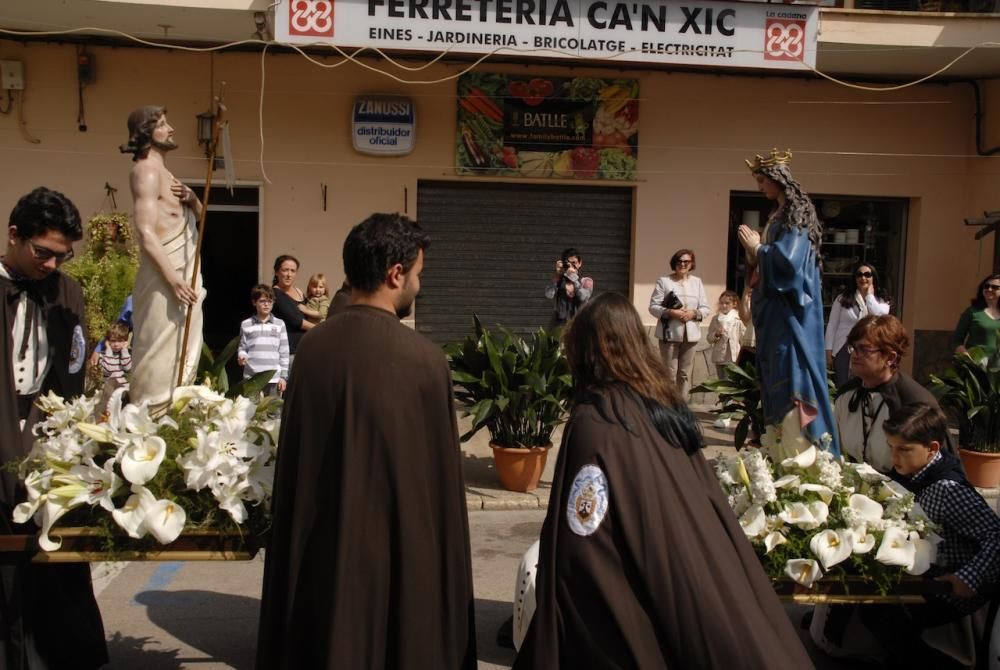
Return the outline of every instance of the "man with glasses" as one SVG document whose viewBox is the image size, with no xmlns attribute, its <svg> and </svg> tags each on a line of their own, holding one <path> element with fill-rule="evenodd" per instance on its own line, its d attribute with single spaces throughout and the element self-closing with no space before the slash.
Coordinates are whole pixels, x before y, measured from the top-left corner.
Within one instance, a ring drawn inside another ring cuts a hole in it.
<svg viewBox="0 0 1000 670">
<path fill-rule="evenodd" d="M 153 410 L 165 409 L 180 376 L 182 384 L 193 382 L 202 347 L 202 305 L 205 295 L 199 274 L 192 289 L 197 238 L 197 220 L 203 206 L 193 191 L 174 177 L 165 165 L 167 153 L 177 148 L 164 107 L 148 106 L 133 110 L 128 119 L 129 142 L 120 147 L 122 152 L 132 154 L 135 163 L 130 174 L 130 186 L 134 203 L 134 223 L 141 254 L 133 292 L 134 304 L 133 367 L 130 395 L 133 403 L 148 401 Z M 191 314 L 183 374 L 179 375 L 180 355 L 189 310 Z"/>
<path fill-rule="evenodd" d="M 0 261 L 0 291 L 3 295 L 3 320 L 0 336 L 6 342 L 0 355 L 0 377 L 6 385 L 0 399 L 0 462 L 6 466 L 27 457 L 33 443 L 32 428 L 42 415 L 34 400 L 49 391 L 66 398 L 83 393 L 85 372 L 84 299 L 80 284 L 57 269 L 73 255 L 72 244 L 82 238 L 82 226 L 77 208 L 62 194 L 40 186 L 20 199 L 10 214 L 7 251 Z M 100 612 L 93 595 L 89 564 L 31 564 L 29 555 L 6 554 L 0 566 L 0 668 L 98 668 L 108 660 Z M 0 534 L 35 534 L 34 524 L 13 524 L 12 509 L 25 498 L 14 469 L 0 469 Z"/>
</svg>

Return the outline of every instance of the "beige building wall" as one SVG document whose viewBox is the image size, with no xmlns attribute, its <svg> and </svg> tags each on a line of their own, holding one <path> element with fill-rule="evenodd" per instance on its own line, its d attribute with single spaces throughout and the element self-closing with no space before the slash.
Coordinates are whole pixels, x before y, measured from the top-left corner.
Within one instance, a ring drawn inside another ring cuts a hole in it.
<svg viewBox="0 0 1000 670">
<path fill-rule="evenodd" d="M 204 179 L 205 161 L 196 140 L 195 115 L 210 108 L 211 96 L 225 80 L 237 179 L 262 183 L 261 280 L 270 279 L 270 260 L 282 252 L 301 258 L 303 275 L 324 271 L 337 283 L 341 277 L 340 248 L 349 228 L 374 211 L 405 211 L 415 217 L 418 179 L 454 179 L 455 83 L 403 84 L 351 63 L 325 70 L 292 53 L 266 54 L 262 130 L 258 122 L 262 56 L 254 53 L 193 53 L 177 50 L 89 47 L 96 60 L 97 83 L 84 89 L 87 132 L 77 130 L 76 46 L 0 41 L 0 59 L 20 60 L 25 64 L 24 128 L 37 144 L 22 138 L 16 108 L 0 118 L 0 204 L 8 210 L 18 196 L 40 183 L 66 192 L 87 216 L 103 205 L 105 181 L 118 189 L 119 209 L 131 210 L 127 176 L 131 161 L 116 148 L 126 140 L 125 119 L 130 109 L 143 104 L 165 104 L 181 148 L 169 157 L 169 168 L 181 179 Z M 992 242 L 981 246 L 961 220 L 1000 207 L 996 186 L 1000 157 L 975 158 L 974 103 L 969 84 L 925 85 L 886 94 L 855 90 L 824 81 L 746 76 L 487 64 L 492 70 L 569 76 L 637 77 L 641 83 L 640 171 L 635 185 L 633 298 L 644 317 L 653 285 L 675 249 L 691 246 L 698 254 L 698 270 L 712 301 L 725 283 L 726 235 L 730 192 L 755 188 L 742 159 L 775 146 L 794 150 L 794 173 L 809 193 L 910 198 L 903 315 L 909 329 L 950 330 L 977 282 L 992 263 Z M 349 126 L 353 97 L 369 92 L 411 95 L 417 106 L 416 151 L 403 158 L 361 156 L 351 149 Z M 432 81 L 459 74 L 460 65 L 437 65 L 408 73 L 383 60 L 366 60 L 365 65 L 409 79 Z M 986 144 L 1000 144 L 1000 84 L 986 87 Z M 327 212 L 322 209 L 321 184 L 328 185 Z M 342 61 L 340 56 L 317 59 L 330 67 Z M 263 132 L 264 169 L 259 161 Z"/>
</svg>

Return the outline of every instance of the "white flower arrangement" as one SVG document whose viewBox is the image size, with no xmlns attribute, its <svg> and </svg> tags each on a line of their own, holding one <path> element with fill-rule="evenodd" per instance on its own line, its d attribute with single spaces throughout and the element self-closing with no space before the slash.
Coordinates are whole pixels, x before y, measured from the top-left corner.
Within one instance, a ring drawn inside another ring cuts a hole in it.
<svg viewBox="0 0 1000 670">
<path fill-rule="evenodd" d="M 112 398 L 107 423 L 92 422 L 97 398 L 84 396 L 69 401 L 51 393 L 36 401 L 49 416 L 34 426 L 35 445 L 18 469 L 27 491 L 27 501 L 15 506 L 12 519 L 19 524 L 32 520 L 41 528 L 38 544 L 45 551 L 58 550 L 62 542 L 48 537 L 59 522 L 104 528 L 110 538 L 126 536 L 138 541 L 149 535 L 162 545 L 170 544 L 187 528 L 258 533 L 267 527 L 279 425 L 280 400 L 266 397 L 258 403 L 244 397 L 226 398 L 204 385 L 176 388 L 169 411 L 162 417 L 151 416 L 146 405 L 121 404 L 121 391 Z"/>
<path fill-rule="evenodd" d="M 871 582 L 885 594 L 904 574 L 918 575 L 926 572 L 935 559 L 937 538 L 932 525 L 906 489 L 866 464 L 849 463 L 826 450 L 830 437 L 825 435 L 818 448 L 802 437 L 797 425 L 767 427 L 760 449 L 744 448 L 734 456 L 718 458 L 715 473 L 742 527 L 771 578 L 787 577 L 807 588 L 826 576 L 837 579 L 856 574 Z M 782 433 L 795 436 L 782 441 Z"/>
</svg>

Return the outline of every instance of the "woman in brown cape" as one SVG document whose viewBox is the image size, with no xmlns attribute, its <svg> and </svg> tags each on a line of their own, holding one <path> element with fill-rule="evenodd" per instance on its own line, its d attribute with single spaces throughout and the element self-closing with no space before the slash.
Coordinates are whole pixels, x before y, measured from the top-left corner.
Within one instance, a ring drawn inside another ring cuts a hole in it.
<svg viewBox="0 0 1000 670">
<path fill-rule="evenodd" d="M 560 448 L 548 513 L 542 529 L 537 582 L 537 610 L 514 666 L 515 670 L 565 668 L 756 668 L 800 670 L 813 667 L 701 451 L 701 437 L 695 420 L 669 379 L 632 304 L 620 294 L 605 293 L 591 300 L 571 321 L 563 338 L 575 382 L 574 406 Z"/>
</svg>

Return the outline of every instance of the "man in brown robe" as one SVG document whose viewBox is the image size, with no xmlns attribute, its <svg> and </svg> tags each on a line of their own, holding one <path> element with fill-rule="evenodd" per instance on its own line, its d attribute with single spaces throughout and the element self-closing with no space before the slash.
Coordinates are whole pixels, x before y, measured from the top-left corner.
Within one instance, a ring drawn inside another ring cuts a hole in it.
<svg viewBox="0 0 1000 670">
<path fill-rule="evenodd" d="M 417 296 L 428 239 L 416 223 L 395 214 L 376 214 L 351 230 L 343 250 L 345 271 L 353 290 L 351 306 L 309 331 L 298 347 L 284 408 L 273 497 L 273 529 L 266 556 L 257 660 L 257 670 L 348 668 L 413 668 L 443 670 L 476 667 L 473 585 L 467 513 L 449 369 L 440 348 L 400 323 Z"/>
<path fill-rule="evenodd" d="M 0 330 L 0 391 L 0 461 L 5 466 L 25 458 L 33 445 L 32 427 L 43 415 L 33 401 L 50 391 L 67 398 L 80 395 L 84 389 L 86 346 L 84 335 L 84 295 L 79 284 L 56 268 L 72 256 L 72 244 L 83 236 L 78 209 L 62 194 L 40 187 L 21 198 L 10 215 L 7 252 L 0 261 L 0 298 L 2 302 Z M 101 615 L 93 594 L 89 563 L 33 564 L 28 554 L 0 553 L 0 668 L 22 670 L 72 668 L 86 670 L 103 666 L 108 660 Z M 12 509 L 26 497 L 15 470 L 0 470 L 0 535 L 37 533 L 33 524 L 13 524 Z"/>
</svg>

